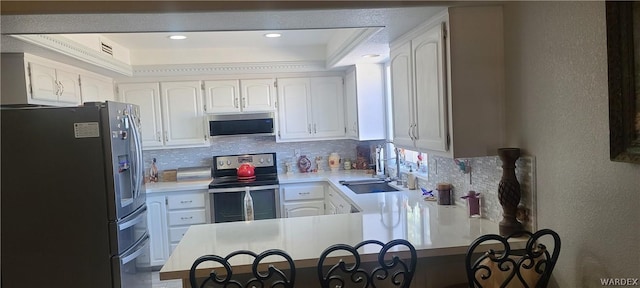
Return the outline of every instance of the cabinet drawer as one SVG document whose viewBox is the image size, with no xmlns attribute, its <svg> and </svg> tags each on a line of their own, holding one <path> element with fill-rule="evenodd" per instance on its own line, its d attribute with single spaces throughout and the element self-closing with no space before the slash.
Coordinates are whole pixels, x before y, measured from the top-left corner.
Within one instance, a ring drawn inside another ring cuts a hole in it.
<svg viewBox="0 0 640 288">
<path fill-rule="evenodd" d="M 283 187 L 283 193 L 284 201 L 300 200 L 319 199 L 324 199 L 324 185 L 310 185 L 304 184 L 303 185 L 287 186 Z"/>
<path fill-rule="evenodd" d="M 205 198 L 203 193 L 199 193 L 195 194 L 191 194 L 173 195 L 167 197 L 168 203 L 168 209 L 171 210 L 191 208 L 201 208 L 205 207 Z"/>
<path fill-rule="evenodd" d="M 169 238 L 171 243 L 175 243 L 179 242 L 187 231 L 189 227 L 190 226 L 187 226 L 183 227 L 177 227 L 169 229 Z"/>
<path fill-rule="evenodd" d="M 206 222 L 205 209 L 197 209 L 195 210 L 177 211 L 173 211 L 169 212 L 169 226 L 184 225 L 197 224 L 201 224 Z"/>
</svg>

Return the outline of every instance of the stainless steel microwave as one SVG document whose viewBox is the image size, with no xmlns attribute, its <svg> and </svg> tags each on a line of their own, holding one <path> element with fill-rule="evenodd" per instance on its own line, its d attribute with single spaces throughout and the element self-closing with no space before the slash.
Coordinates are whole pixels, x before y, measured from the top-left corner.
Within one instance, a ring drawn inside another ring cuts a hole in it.
<svg viewBox="0 0 640 288">
<path fill-rule="evenodd" d="M 264 113 L 236 114 L 217 114 L 208 116 L 209 122 L 209 132 L 211 137 L 222 136 L 245 135 L 274 135 L 274 121 L 275 117 L 273 112 L 266 112 Z"/>
</svg>

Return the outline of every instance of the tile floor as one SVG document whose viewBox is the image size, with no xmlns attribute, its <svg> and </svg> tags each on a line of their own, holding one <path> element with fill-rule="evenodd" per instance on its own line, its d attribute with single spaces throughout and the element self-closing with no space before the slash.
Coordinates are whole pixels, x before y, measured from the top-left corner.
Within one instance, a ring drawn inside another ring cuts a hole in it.
<svg viewBox="0 0 640 288">
<path fill-rule="evenodd" d="M 180 280 L 174 280 L 160 281 L 159 278 L 159 272 L 157 271 L 153 271 L 152 276 L 152 288 L 183 288 Z"/>
</svg>

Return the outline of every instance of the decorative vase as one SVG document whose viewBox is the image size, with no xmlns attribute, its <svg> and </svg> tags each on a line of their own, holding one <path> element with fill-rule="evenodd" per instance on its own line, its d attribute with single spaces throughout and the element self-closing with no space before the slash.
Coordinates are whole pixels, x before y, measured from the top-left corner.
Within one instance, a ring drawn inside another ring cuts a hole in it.
<svg viewBox="0 0 640 288">
<path fill-rule="evenodd" d="M 329 166 L 332 172 L 333 171 L 338 171 L 340 166 L 340 157 L 338 153 L 332 152 L 328 158 Z"/>
<path fill-rule="evenodd" d="M 523 230 L 523 226 L 516 218 L 517 208 L 521 198 L 521 189 L 515 173 L 515 161 L 519 158 L 521 153 L 519 148 L 501 148 L 497 151 L 502 163 L 503 172 L 498 189 L 499 202 L 503 210 L 503 218 L 499 224 L 499 232 L 503 237 L 518 231 Z"/>
</svg>

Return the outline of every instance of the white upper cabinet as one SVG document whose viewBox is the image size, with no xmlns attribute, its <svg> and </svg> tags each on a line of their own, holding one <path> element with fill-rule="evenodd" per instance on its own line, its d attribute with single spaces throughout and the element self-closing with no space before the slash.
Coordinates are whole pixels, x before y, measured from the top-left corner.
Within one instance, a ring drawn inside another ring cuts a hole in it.
<svg viewBox="0 0 640 288">
<path fill-rule="evenodd" d="M 205 130 L 205 124 L 202 97 L 202 93 L 200 81 L 184 81 L 182 82 L 161 82 L 161 98 L 163 126 L 164 127 L 165 145 L 170 146 L 203 145 L 208 143 L 208 136 Z"/>
<path fill-rule="evenodd" d="M 414 125 L 411 131 L 417 148 L 435 151 L 446 152 L 448 148 L 447 137 L 448 136 L 446 107 L 447 97 L 445 91 L 446 79 L 443 68 L 445 47 L 444 38 L 444 23 L 433 27 L 411 41 L 412 49 L 412 56 L 414 60 L 415 85 L 414 98 Z"/>
<path fill-rule="evenodd" d="M 26 104 L 60 106 L 76 106 L 81 104 L 81 97 L 79 81 L 80 69 L 43 58 L 27 54 L 15 53 L 3 53 L 1 62 L 2 68 L 2 104 Z"/>
<path fill-rule="evenodd" d="M 344 138 L 345 133 L 344 118 L 343 82 L 342 77 L 314 77 L 310 78 L 278 78 L 278 106 L 279 124 L 278 141 L 303 141 L 312 139 L 321 140 Z"/>
<path fill-rule="evenodd" d="M 206 113 L 226 113 L 249 112 L 257 112 L 272 111 L 276 108 L 274 104 L 275 98 L 274 79 L 244 79 L 242 80 L 218 80 L 204 81 L 206 105 Z"/>
<path fill-rule="evenodd" d="M 502 32 L 502 8 L 498 6 L 485 6 L 481 7 L 461 7 L 451 8 L 404 35 L 391 44 L 390 61 L 394 124 L 393 128 L 394 142 L 397 146 L 448 157 L 459 158 L 495 155 L 504 142 L 504 60 Z"/>
<path fill-rule="evenodd" d="M 205 97 L 206 101 L 205 112 L 210 113 L 221 113 L 240 112 L 239 80 L 213 80 L 211 81 L 204 81 Z"/>
<path fill-rule="evenodd" d="M 84 74 L 80 74 L 80 87 L 82 102 L 96 102 L 113 101 L 115 97 L 114 96 L 113 82 L 111 78 L 94 75 Z"/>
<path fill-rule="evenodd" d="M 164 146 L 160 102 L 160 87 L 158 82 L 152 83 L 141 83 L 119 84 L 118 87 L 119 101 L 134 104 L 139 106 L 140 110 L 141 132 L 143 149 L 149 148 L 160 147 Z"/>
<path fill-rule="evenodd" d="M 390 51 L 390 67 L 392 91 L 393 131 L 393 141 L 396 146 L 414 147 L 413 137 L 411 133 L 414 124 L 414 120 L 413 116 L 415 112 L 413 96 L 413 79 L 411 55 L 411 42 L 406 42 Z"/>
<path fill-rule="evenodd" d="M 143 148 L 148 149 L 183 147 L 199 147 L 208 145 L 208 138 L 205 126 L 204 108 L 200 81 L 184 81 L 180 82 L 127 83 L 118 85 L 119 101 L 140 105 L 141 117 L 141 125 Z"/>
<path fill-rule="evenodd" d="M 382 64 L 357 64 L 353 68 L 348 70 L 345 76 L 345 117 L 346 137 L 351 139 L 363 141 L 385 139 L 385 128 L 384 69 Z"/>
<path fill-rule="evenodd" d="M 275 108 L 276 92 L 274 84 L 276 80 L 272 79 L 244 79 L 240 80 L 241 94 L 241 105 L 242 111 L 249 112 L 256 112 L 273 111 Z"/>
</svg>

